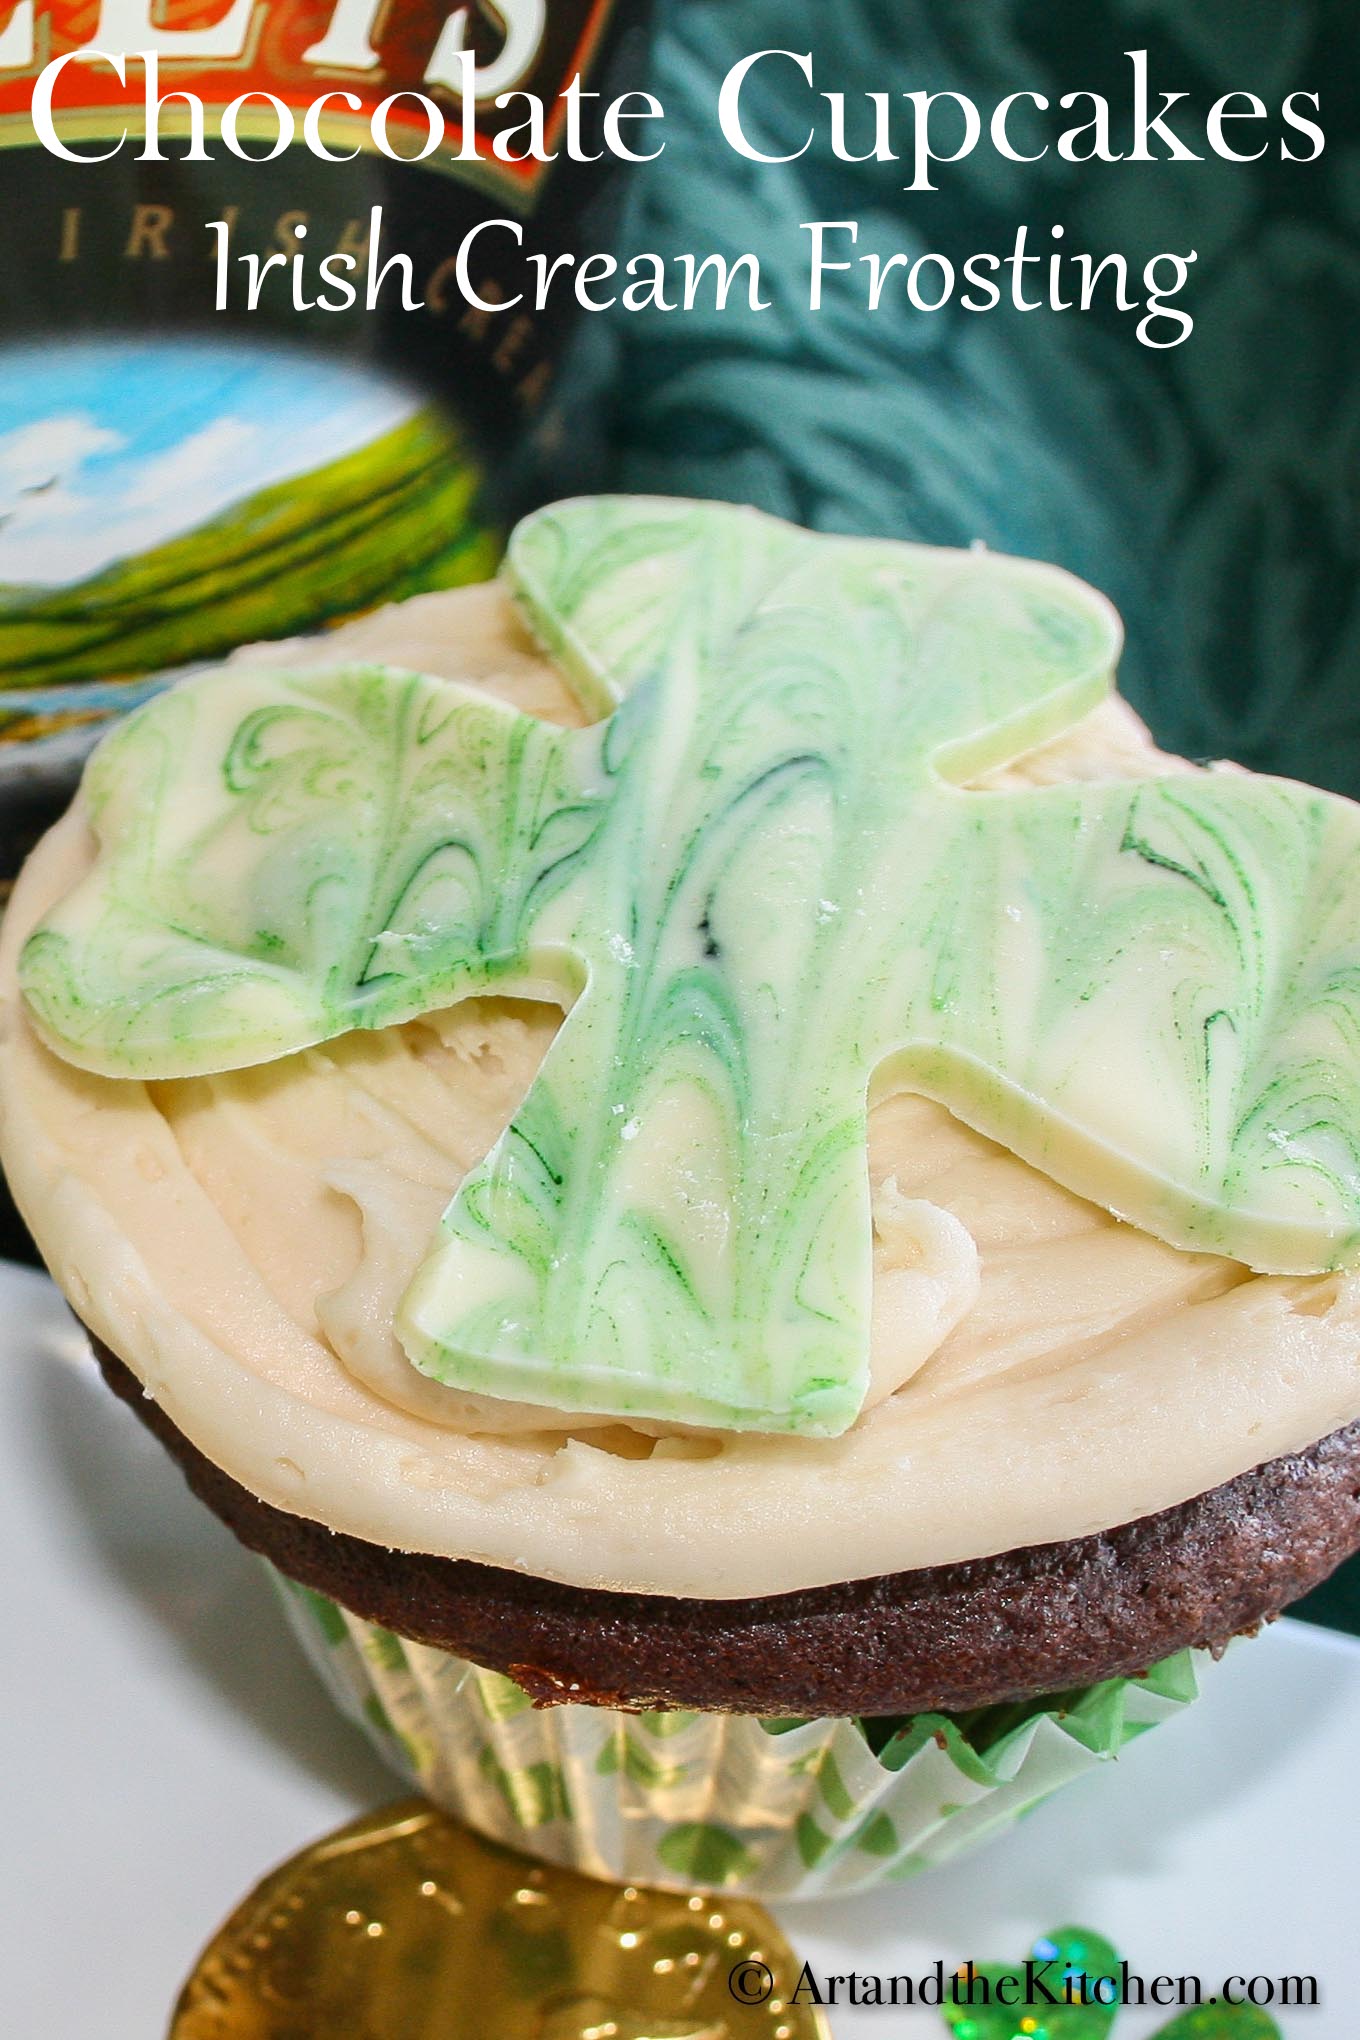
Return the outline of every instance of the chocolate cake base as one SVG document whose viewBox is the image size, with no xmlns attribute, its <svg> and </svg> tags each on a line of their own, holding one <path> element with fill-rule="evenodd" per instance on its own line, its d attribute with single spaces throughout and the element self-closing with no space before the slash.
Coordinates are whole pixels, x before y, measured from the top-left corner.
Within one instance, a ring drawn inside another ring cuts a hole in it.
<svg viewBox="0 0 1360 2040">
<path fill-rule="evenodd" d="M 179 1432 L 123 1363 L 95 1341 L 106 1379 L 178 1460 L 194 1492 L 249 1546 L 291 1577 L 408 1639 L 457 1654 L 512 1677 L 541 1704 L 567 1702 L 813 1717 L 967 1710 L 1137 1673 L 1184 1646 L 1219 1648 L 1281 1612 L 1360 1545 L 1360 1421 L 1172 1508 L 1098 1535 L 1013 1550 L 996 1556 L 744 1601 L 676 1598 L 577 1588 L 475 1562 L 393 1551 L 267 1505 L 215 1466 Z"/>
</svg>

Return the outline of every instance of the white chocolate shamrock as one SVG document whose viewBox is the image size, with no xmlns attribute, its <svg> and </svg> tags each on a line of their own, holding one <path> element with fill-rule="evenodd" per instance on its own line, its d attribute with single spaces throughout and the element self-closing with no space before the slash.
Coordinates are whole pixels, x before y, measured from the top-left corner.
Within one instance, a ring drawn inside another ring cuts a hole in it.
<svg viewBox="0 0 1360 2040">
<path fill-rule="evenodd" d="M 59 1055 L 108 1075 L 168 1078 L 266 1061 L 353 1028 L 391 1025 L 471 993 L 524 991 L 576 1001 L 510 1128 L 460 1188 L 399 1312 L 397 1331 L 416 1366 L 446 1383 L 573 1411 L 834 1436 L 855 1420 L 867 1385 L 872 1260 L 865 1119 L 870 1090 L 921 1089 L 1055 1178 L 1180 1246 L 1223 1251 L 1259 1268 L 1312 1272 L 1349 1261 L 1360 1243 L 1360 808 L 1293 783 L 1232 773 L 983 792 L 961 783 L 1061 732 L 1109 691 L 1119 626 L 1103 600 L 1056 570 L 988 555 L 816 535 L 725 505 L 605 498 L 557 505 L 518 527 L 506 571 L 532 627 L 599 721 L 564 732 L 448 682 L 374 668 L 282 675 L 230 667 L 157 698 L 105 742 L 88 771 L 84 798 L 101 847 L 93 869 L 29 939 L 21 971 L 31 1015 Z"/>
</svg>

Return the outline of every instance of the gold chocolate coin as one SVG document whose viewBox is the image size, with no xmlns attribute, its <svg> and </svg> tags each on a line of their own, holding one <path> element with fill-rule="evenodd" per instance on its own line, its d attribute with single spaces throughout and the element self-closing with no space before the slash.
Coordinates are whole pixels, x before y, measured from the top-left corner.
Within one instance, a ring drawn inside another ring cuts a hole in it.
<svg viewBox="0 0 1360 2040">
<path fill-rule="evenodd" d="M 413 1799 L 354 1822 L 312 1845 L 265 1878 L 214 1936 L 180 1994 L 168 2040 L 829 2040 L 817 2010 L 788 2003 L 801 1964 L 764 1909 L 749 1900 L 676 1894 L 608 1885 L 556 1866 L 533 1863 Z"/>
</svg>

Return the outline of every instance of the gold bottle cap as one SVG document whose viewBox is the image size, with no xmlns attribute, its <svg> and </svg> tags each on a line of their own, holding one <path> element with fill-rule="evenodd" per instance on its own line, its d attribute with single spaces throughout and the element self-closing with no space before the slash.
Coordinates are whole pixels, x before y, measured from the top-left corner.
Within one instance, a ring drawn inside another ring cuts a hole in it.
<svg viewBox="0 0 1360 2040">
<path fill-rule="evenodd" d="M 169 2040 L 454 2040 L 830 2040 L 817 2010 L 789 2003 L 801 1964 L 767 1913 L 752 1901 L 609 1886 L 558 1866 L 538 1864 L 479 1837 L 419 1800 L 408 1800 L 356 1821 L 310 1846 L 264 1879 L 213 1937 L 185 1985 L 172 2019 Z"/>
</svg>

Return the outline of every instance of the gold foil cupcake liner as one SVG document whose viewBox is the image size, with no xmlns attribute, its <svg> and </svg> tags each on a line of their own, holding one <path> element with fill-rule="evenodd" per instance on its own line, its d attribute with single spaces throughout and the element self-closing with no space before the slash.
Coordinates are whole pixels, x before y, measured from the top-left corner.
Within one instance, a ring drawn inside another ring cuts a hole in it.
<svg viewBox="0 0 1360 2040">
<path fill-rule="evenodd" d="M 837 1719 L 788 1722 L 697 1712 L 626 1712 L 577 1704 L 538 1709 L 511 1680 L 445 1652 L 407 1641 L 276 1574 L 292 1626 L 332 1695 L 407 1782 L 478 1832 L 531 1855 L 610 1881 L 676 1890 L 717 1889 L 769 1898 L 844 1894 L 915 1875 L 974 1847 L 1195 1699 L 1207 1654 L 1182 1652 L 1145 1673 L 1026 1703 L 958 1716 L 931 1713 L 892 1723 Z"/>
</svg>

